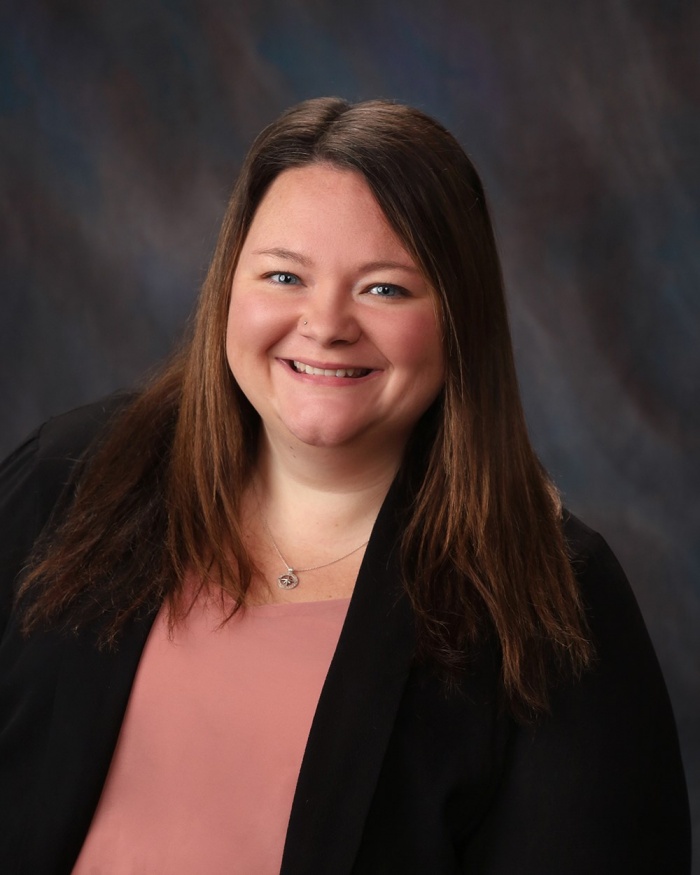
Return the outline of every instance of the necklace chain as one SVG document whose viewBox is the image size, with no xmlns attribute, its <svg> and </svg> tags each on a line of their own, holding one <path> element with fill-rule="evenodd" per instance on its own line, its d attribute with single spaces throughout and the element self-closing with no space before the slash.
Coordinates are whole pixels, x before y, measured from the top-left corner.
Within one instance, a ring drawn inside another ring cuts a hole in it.
<svg viewBox="0 0 700 875">
<path fill-rule="evenodd" d="M 271 543 L 287 570 L 286 572 L 278 576 L 277 580 L 278 586 L 282 589 L 295 589 L 299 584 L 299 578 L 297 574 L 318 570 L 335 564 L 349 557 L 357 552 L 368 544 L 369 539 L 342 556 L 325 563 L 305 568 L 293 568 L 284 557 L 275 540 L 266 518 L 261 509 L 261 516 L 266 530 L 270 538 Z"/>
</svg>

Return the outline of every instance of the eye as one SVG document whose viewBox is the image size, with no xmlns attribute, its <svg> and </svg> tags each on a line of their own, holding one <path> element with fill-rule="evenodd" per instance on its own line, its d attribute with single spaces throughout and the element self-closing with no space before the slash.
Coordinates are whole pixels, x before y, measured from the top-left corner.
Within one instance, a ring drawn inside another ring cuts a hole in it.
<svg viewBox="0 0 700 875">
<path fill-rule="evenodd" d="M 299 278 L 294 274 L 286 272 L 276 272 L 265 275 L 267 279 L 274 284 L 285 285 L 296 285 L 300 283 Z"/>
<path fill-rule="evenodd" d="M 401 287 L 396 285 L 385 283 L 378 283 L 368 288 L 368 293 L 375 296 L 383 298 L 390 298 L 403 297 L 406 295 L 406 291 Z"/>
</svg>

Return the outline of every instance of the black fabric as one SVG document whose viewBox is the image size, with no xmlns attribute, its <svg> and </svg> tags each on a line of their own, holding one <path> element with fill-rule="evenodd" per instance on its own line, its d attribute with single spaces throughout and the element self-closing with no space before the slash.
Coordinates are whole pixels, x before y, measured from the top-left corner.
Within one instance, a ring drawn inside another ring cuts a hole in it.
<svg viewBox="0 0 700 875">
<path fill-rule="evenodd" d="M 501 713 L 497 693 L 497 654 L 486 648 L 474 656 L 462 689 L 448 696 L 429 669 L 414 664 L 412 614 L 400 588 L 395 547 L 405 500 L 395 483 L 377 520 L 311 729 L 293 805 L 282 867 L 282 875 L 447 875 L 452 872 L 485 875 L 687 875 L 690 870 L 688 806 L 674 722 L 663 680 L 635 600 L 620 568 L 603 539 L 570 515 L 563 522 L 599 652 L 597 664 L 581 681 L 555 692 L 551 716 L 523 729 Z M 0 470 L 0 622 L 4 631 L 0 653 L 0 870 L 8 875 L 58 875 L 70 872 L 86 834 L 105 779 L 152 616 L 130 625 L 116 651 L 97 652 L 89 629 L 78 635 L 50 633 L 21 637 L 12 608 L 13 593 L 30 548 L 69 483 L 74 467 L 120 398 L 52 419 L 6 461 Z"/>
</svg>

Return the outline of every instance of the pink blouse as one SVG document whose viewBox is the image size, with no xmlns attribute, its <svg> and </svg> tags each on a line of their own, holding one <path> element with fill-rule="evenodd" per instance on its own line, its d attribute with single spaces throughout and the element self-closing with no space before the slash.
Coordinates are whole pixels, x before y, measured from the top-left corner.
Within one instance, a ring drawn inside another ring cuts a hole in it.
<svg viewBox="0 0 700 875">
<path fill-rule="evenodd" d="M 350 599 L 251 607 L 222 626 L 220 602 L 201 597 L 184 623 L 169 636 L 165 608 L 159 613 L 141 659 L 105 787 L 72 875 L 271 875 L 279 873 L 291 805 L 310 727 Z"/>
</svg>

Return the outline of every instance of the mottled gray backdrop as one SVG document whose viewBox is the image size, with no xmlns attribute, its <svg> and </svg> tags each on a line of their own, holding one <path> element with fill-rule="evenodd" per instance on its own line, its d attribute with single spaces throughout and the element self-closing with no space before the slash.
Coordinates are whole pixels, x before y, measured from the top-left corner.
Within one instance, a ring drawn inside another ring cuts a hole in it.
<svg viewBox="0 0 700 875">
<path fill-rule="evenodd" d="M 5 0 L 0 13 L 0 246 L 2 297 L 0 312 L 0 449 L 4 454 L 30 429 L 50 415 L 134 382 L 170 350 L 187 320 L 240 159 L 254 134 L 287 106 L 309 96 L 391 97 L 415 104 L 439 118 L 459 137 L 480 168 L 491 198 L 505 265 L 520 376 L 534 442 L 573 510 L 605 534 L 629 573 L 665 670 L 679 724 L 697 825 L 700 820 L 700 339 L 700 3 L 677 0 L 494 1 L 478 4 L 451 0 L 332 3 L 312 0 Z"/>
</svg>

